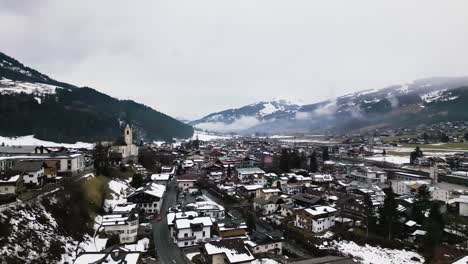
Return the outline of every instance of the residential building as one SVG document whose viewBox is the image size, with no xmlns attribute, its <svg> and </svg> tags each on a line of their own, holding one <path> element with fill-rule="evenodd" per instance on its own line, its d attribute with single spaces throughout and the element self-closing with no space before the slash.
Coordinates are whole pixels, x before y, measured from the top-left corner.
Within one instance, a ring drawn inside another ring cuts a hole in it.
<svg viewBox="0 0 468 264">
<path fill-rule="evenodd" d="M 387 173 L 384 171 L 376 167 L 370 167 L 360 166 L 351 170 L 350 177 L 356 180 L 364 182 L 373 184 L 378 183 L 385 183 L 387 180 Z"/>
<path fill-rule="evenodd" d="M 243 239 L 223 239 L 219 241 L 214 241 L 204 244 L 202 251 L 202 255 L 204 259 L 205 263 L 212 264 L 250 264 L 255 258 L 248 248 L 244 243 Z"/>
<path fill-rule="evenodd" d="M 329 206 L 325 206 L 319 205 L 321 206 L 316 206 L 298 211 L 296 214 L 296 218 L 294 222 L 295 226 L 315 233 L 322 232 L 329 229 L 335 225 L 335 218 L 337 210 L 334 208 Z"/>
<path fill-rule="evenodd" d="M 17 194 L 21 192 L 23 188 L 23 179 L 22 175 L 18 174 L 17 175 L 9 176 L 3 175 L 5 176 L 0 176 L 0 194 Z"/>
<path fill-rule="evenodd" d="M 133 203 L 137 204 L 138 208 L 143 209 L 148 213 L 152 214 L 153 213 L 159 213 L 163 199 L 163 196 L 166 189 L 166 186 L 150 182 L 146 185 L 137 189 L 136 191 L 127 196 L 127 200 L 129 203 Z"/>
<path fill-rule="evenodd" d="M 213 224 L 209 216 L 200 216 L 198 217 L 190 217 L 183 219 L 175 219 L 174 222 L 172 237 L 173 237 L 173 241 L 178 247 L 182 247 L 193 246 L 193 245 L 208 241 L 211 237 L 211 228 Z"/>
<path fill-rule="evenodd" d="M 180 191 L 187 192 L 192 188 L 194 187 L 196 181 L 195 178 L 194 179 L 192 175 L 185 175 L 177 177 L 177 186 Z"/>
<path fill-rule="evenodd" d="M 250 236 L 250 240 L 244 242 L 254 255 L 259 254 L 265 254 L 282 255 L 282 242 L 284 238 L 281 231 L 275 230 L 277 231 L 263 232 L 256 232 Z"/>
<path fill-rule="evenodd" d="M 45 178 L 45 171 L 44 173 L 45 164 L 43 161 L 35 160 L 23 160 L 21 161 L 17 161 L 13 166 L 11 169 L 12 170 L 23 175 L 24 184 L 33 185 L 37 185 L 41 186 L 44 182 Z"/>
<path fill-rule="evenodd" d="M 104 232 L 109 235 L 114 234 L 118 234 L 120 239 L 120 243 L 132 243 L 137 242 L 138 226 L 139 228 L 138 214 L 136 208 L 137 208 L 136 204 L 124 204 L 120 205 L 117 205 L 113 210 L 111 214 L 104 215 L 102 221 L 102 227 L 104 228 Z"/>
</svg>

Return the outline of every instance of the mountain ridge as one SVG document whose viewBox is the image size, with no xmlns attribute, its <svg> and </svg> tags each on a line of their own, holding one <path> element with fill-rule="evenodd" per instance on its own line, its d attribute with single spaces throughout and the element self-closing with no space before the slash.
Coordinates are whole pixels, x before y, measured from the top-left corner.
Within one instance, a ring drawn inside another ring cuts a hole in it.
<svg viewBox="0 0 468 264">
<path fill-rule="evenodd" d="M 322 132 L 330 130 L 334 132 L 347 132 L 364 129 L 368 127 L 392 127 L 413 122 L 434 122 L 442 119 L 437 117 L 446 112 L 445 116 L 447 120 L 458 119 L 468 120 L 468 114 L 462 114 L 463 110 L 457 107 L 459 101 L 468 103 L 468 97 L 465 96 L 464 91 L 468 85 L 468 77 L 429 77 L 401 84 L 388 86 L 377 89 L 369 89 L 347 94 L 330 99 L 310 104 L 305 104 L 289 111 L 280 111 L 275 114 L 275 118 L 259 118 L 258 110 L 262 110 L 257 107 L 257 112 L 248 112 L 243 110 L 247 107 L 253 105 L 261 106 L 264 102 L 255 103 L 247 106 L 220 111 L 191 122 L 194 127 L 221 132 L 243 132 L 247 133 L 256 132 L 276 133 L 299 132 Z M 236 123 L 241 123 L 249 126 L 242 129 L 237 129 Z M 212 119 L 214 114 L 218 118 Z M 242 120 L 249 120 L 243 123 Z M 440 105 L 444 105 L 442 110 Z"/>
<path fill-rule="evenodd" d="M 137 134 L 135 138 L 171 140 L 175 138 L 190 138 L 193 133 L 193 128 L 147 106 L 130 100 L 121 100 L 100 92 L 90 87 L 79 87 L 55 80 L 40 72 L 24 65 L 12 57 L 0 52 L 0 123 L 9 125 L 0 126 L 0 136 L 21 136 L 34 134 L 39 139 L 71 143 L 77 141 L 85 141 L 112 140 L 121 135 L 123 123 L 129 123 L 133 125 Z"/>
</svg>

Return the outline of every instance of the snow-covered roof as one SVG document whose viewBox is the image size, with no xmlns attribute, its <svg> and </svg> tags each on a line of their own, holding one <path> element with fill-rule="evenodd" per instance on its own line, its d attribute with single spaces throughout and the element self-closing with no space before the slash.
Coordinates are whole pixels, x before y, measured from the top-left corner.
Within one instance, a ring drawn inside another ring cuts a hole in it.
<svg viewBox="0 0 468 264">
<path fill-rule="evenodd" d="M 172 212 L 167 214 L 167 221 L 168 225 L 173 225 L 175 219 L 182 219 L 190 217 L 196 217 L 198 216 L 198 212 L 192 211 L 186 211 L 184 212 Z"/>
<path fill-rule="evenodd" d="M 255 185 L 243 185 L 243 189 L 244 188 L 248 191 L 254 191 L 258 189 L 262 189 L 264 187 L 261 185 L 257 185 L 253 184 Z"/>
<path fill-rule="evenodd" d="M 191 224 L 201 224 L 205 227 L 210 226 L 213 224 L 211 220 L 211 217 L 207 216 L 205 216 L 201 217 L 188 218 L 176 219 L 175 222 L 175 226 L 179 229 L 183 229 L 190 228 Z"/>
<path fill-rule="evenodd" d="M 205 243 L 204 247 L 208 255 L 213 255 L 224 254 L 227 259 L 228 259 L 229 263 L 238 263 L 250 261 L 254 260 L 255 258 L 244 244 L 244 242 L 240 239 L 230 239 L 226 240 L 223 240 L 215 242 Z"/>
<path fill-rule="evenodd" d="M 170 177 L 170 174 L 168 173 L 162 173 L 160 174 L 152 174 L 151 176 L 151 180 L 156 181 L 168 181 Z"/>
<path fill-rule="evenodd" d="M 263 174 L 266 172 L 261 169 L 257 167 L 254 167 L 250 168 L 236 168 L 237 172 L 240 174 Z"/>
<path fill-rule="evenodd" d="M 338 211 L 336 209 L 330 206 L 313 206 L 315 207 L 307 208 L 305 210 L 306 212 L 314 216 L 331 213 Z"/>
<path fill-rule="evenodd" d="M 129 197 L 133 196 L 139 193 L 143 193 L 160 198 L 162 198 L 164 193 L 166 189 L 166 186 L 154 183 L 148 183 L 147 185 L 139 188 L 133 193 L 128 196 Z"/>
<path fill-rule="evenodd" d="M 7 184 L 11 183 L 15 183 L 19 180 L 20 176 L 21 175 L 14 175 L 16 176 L 12 176 L 8 178 L 7 178 L 4 179 L 0 178 L 0 183 L 7 183 Z"/>
<path fill-rule="evenodd" d="M 115 264 L 122 263 L 131 264 L 135 264 L 139 263 L 140 257 L 141 252 L 123 251 L 123 248 L 120 248 L 111 252 L 85 252 L 80 255 L 75 259 L 74 264 L 79 264 L 100 263 Z"/>
</svg>

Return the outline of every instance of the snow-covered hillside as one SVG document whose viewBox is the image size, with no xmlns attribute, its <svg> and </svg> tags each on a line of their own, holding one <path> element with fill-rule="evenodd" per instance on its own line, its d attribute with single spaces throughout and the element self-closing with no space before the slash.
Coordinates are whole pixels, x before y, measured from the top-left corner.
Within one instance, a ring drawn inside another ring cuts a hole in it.
<svg viewBox="0 0 468 264">
<path fill-rule="evenodd" d="M 46 95 L 55 94 L 57 89 L 64 89 L 61 87 L 47 84 L 39 83 L 35 83 L 19 81 L 15 81 L 5 78 L 0 78 L 0 94 L 14 94 L 21 93 L 38 95 L 43 96 L 41 95 Z"/>
<path fill-rule="evenodd" d="M 0 145 L 3 144 L 6 146 L 37 146 L 54 147 L 58 147 L 62 146 L 68 148 L 82 148 L 91 149 L 94 147 L 94 143 L 77 142 L 73 144 L 65 143 L 59 143 L 48 141 L 46 141 L 34 138 L 34 135 L 27 135 L 29 136 L 11 137 L 4 137 L 0 136 Z"/>
</svg>

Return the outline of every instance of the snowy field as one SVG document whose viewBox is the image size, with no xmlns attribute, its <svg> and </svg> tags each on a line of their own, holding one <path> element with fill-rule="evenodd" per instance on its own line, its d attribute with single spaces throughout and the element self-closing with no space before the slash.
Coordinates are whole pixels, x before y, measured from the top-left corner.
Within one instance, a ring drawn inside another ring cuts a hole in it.
<svg viewBox="0 0 468 264">
<path fill-rule="evenodd" d="M 208 132 L 200 131 L 195 130 L 193 135 L 191 139 L 194 140 L 198 137 L 199 140 L 206 141 L 216 140 L 225 139 L 229 139 L 232 137 L 227 135 L 216 134 Z"/>
<path fill-rule="evenodd" d="M 360 263 L 367 264 L 398 264 L 402 263 L 409 264 L 419 264 L 424 263 L 424 259 L 422 256 L 415 252 L 403 250 L 397 250 L 378 247 L 371 246 L 367 245 L 363 246 L 360 246 L 353 242 L 349 241 L 342 241 L 338 242 L 334 241 L 330 243 L 325 241 L 319 248 L 326 249 L 333 249 L 337 250 L 345 255 L 350 256 L 360 261 Z M 418 259 L 421 261 L 416 261 L 411 259 Z"/>
<path fill-rule="evenodd" d="M 54 147 L 58 147 L 62 146 L 68 148 L 82 148 L 91 149 L 94 147 L 94 143 L 77 142 L 73 144 L 63 143 L 59 143 L 48 141 L 46 141 L 34 138 L 34 135 L 27 135 L 29 136 L 11 137 L 4 137 L 0 136 L 0 144 L 4 144 L 7 146 L 37 146 Z"/>
<path fill-rule="evenodd" d="M 409 156 L 396 156 L 388 155 L 384 157 L 382 156 L 375 156 L 365 158 L 368 160 L 383 162 L 384 161 L 390 163 L 399 165 L 407 163 L 410 161 Z"/>
</svg>

